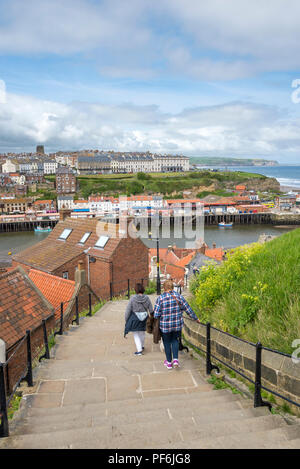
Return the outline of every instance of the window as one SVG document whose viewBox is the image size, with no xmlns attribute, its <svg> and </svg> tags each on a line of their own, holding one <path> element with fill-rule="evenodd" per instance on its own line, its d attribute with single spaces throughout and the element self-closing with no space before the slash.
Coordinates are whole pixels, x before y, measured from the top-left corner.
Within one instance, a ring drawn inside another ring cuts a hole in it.
<svg viewBox="0 0 300 469">
<path fill-rule="evenodd" d="M 63 279 L 68 279 L 68 271 L 62 273 L 64 274 L 62 275 Z"/>
<path fill-rule="evenodd" d="M 88 233 L 85 233 L 79 242 L 80 244 L 84 244 L 87 240 L 91 234 L 91 232 L 86 232 Z"/>
<path fill-rule="evenodd" d="M 97 242 L 96 241 L 95 247 L 102 248 L 104 248 L 106 244 L 109 239 L 109 237 L 107 236 L 100 236 L 100 237 Z"/>
<path fill-rule="evenodd" d="M 59 239 L 61 239 L 66 240 L 71 233 L 72 231 L 72 229 L 64 229 L 64 230 L 60 236 Z"/>
</svg>

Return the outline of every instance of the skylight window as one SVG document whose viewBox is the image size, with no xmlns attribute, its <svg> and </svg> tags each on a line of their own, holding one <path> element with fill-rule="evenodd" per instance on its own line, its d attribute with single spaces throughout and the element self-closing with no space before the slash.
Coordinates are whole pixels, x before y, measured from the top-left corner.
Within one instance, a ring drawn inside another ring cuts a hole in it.
<svg viewBox="0 0 300 469">
<path fill-rule="evenodd" d="M 60 236 L 59 239 L 66 240 L 68 238 L 72 231 L 72 229 L 64 229 L 64 230 Z"/>
<path fill-rule="evenodd" d="M 96 241 L 95 247 L 102 248 L 104 248 L 109 239 L 109 237 L 107 236 L 100 236 L 100 237 L 97 242 Z"/>
<path fill-rule="evenodd" d="M 88 233 L 85 233 L 79 242 L 80 244 L 84 244 L 87 240 L 91 234 L 91 232 L 86 232 Z"/>
</svg>

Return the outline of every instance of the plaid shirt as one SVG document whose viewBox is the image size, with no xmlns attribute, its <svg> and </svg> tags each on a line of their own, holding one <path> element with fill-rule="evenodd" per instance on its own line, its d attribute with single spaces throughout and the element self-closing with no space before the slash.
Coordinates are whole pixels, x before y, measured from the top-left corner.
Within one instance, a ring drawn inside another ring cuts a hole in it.
<svg viewBox="0 0 300 469">
<path fill-rule="evenodd" d="M 167 333 L 173 331 L 178 331 L 182 329 L 184 321 L 183 320 L 183 312 L 174 297 L 184 306 L 185 311 L 192 319 L 197 320 L 197 317 L 187 302 L 184 297 L 173 291 L 171 292 L 166 292 L 161 295 L 157 298 L 156 303 L 154 309 L 154 318 L 160 318 L 160 328 L 163 333 Z"/>
</svg>

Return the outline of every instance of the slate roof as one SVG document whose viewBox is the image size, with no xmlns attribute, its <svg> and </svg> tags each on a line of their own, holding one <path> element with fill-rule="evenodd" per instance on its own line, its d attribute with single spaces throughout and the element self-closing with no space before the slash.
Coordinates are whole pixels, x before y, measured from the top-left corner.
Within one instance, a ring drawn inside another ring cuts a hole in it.
<svg viewBox="0 0 300 469">
<path fill-rule="evenodd" d="M 42 319 L 48 318 L 53 312 L 53 308 L 43 296 L 26 274 L 19 266 L 17 268 L 0 276 L 0 338 L 5 341 L 8 349 L 25 336 L 27 330 L 32 330 L 41 325 Z"/>
<path fill-rule="evenodd" d="M 109 259 L 112 255 L 120 242 L 118 235 L 118 225 L 102 222 L 94 218 L 77 219 L 67 218 L 66 220 L 60 221 L 46 239 L 20 252 L 13 256 L 14 261 L 24 264 L 45 272 L 52 273 L 58 268 L 75 258 L 86 252 L 94 256 Z M 98 248 L 93 248 L 101 235 L 106 235 L 110 237 L 104 249 Z M 66 228 L 73 230 L 66 240 L 58 239 Z M 83 235 L 88 232 L 92 233 L 84 244 L 80 244 Z"/>
</svg>

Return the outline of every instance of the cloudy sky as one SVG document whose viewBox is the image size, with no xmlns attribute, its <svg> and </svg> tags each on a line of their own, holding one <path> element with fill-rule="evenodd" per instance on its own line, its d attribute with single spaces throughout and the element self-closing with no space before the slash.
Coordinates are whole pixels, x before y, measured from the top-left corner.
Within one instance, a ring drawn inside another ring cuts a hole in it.
<svg viewBox="0 0 300 469">
<path fill-rule="evenodd" d="M 300 162 L 300 27 L 300 0 L 212 0 L 206 2 L 191 0 L 129 0 L 9 0 L 0 0 L 0 151 L 32 151 L 37 144 L 44 144 L 47 151 L 93 148 L 127 151 L 133 150 L 178 153 L 194 156 L 262 157 L 287 163 Z"/>
</svg>

